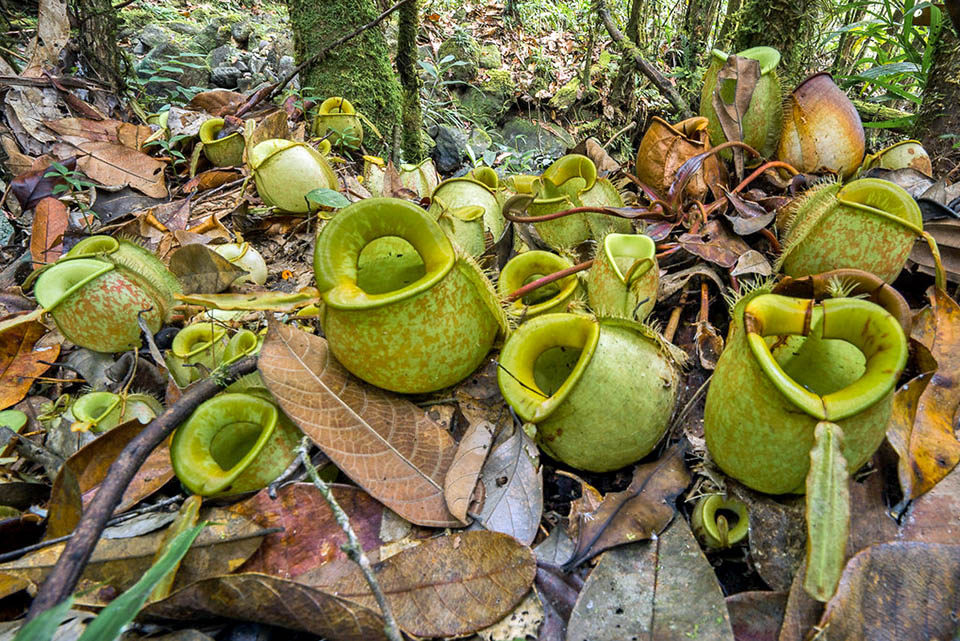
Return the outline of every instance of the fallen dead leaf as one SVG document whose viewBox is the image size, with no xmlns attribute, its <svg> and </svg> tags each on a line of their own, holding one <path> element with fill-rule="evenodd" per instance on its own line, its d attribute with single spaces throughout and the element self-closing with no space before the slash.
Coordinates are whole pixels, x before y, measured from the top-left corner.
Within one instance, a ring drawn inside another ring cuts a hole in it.
<svg viewBox="0 0 960 641">
<path fill-rule="evenodd" d="M 30 240 L 31 257 L 36 268 L 42 265 L 55 262 L 63 252 L 63 236 L 69 226 L 69 217 L 66 206 L 58 199 L 51 197 L 46 197 L 39 201 L 36 206 Z"/>
<path fill-rule="evenodd" d="M 12 321 L 23 320 L 24 315 L 6 317 L 9 322 L 0 332 L 0 410 L 5 409 L 19 402 L 24 398 L 37 377 L 43 375 L 56 360 L 60 351 L 60 344 L 37 345 L 47 332 L 47 328 L 35 320 L 15 323 Z"/>
<path fill-rule="evenodd" d="M 181 247 L 170 256 L 169 268 L 179 279 L 183 287 L 183 291 L 188 294 L 216 294 L 228 288 L 239 277 L 247 273 L 246 271 L 227 260 L 208 247 L 196 244 Z"/>
<path fill-rule="evenodd" d="M 783 592 L 763 591 L 747 591 L 730 596 L 725 599 L 731 622 L 733 633 L 736 641 L 778 641 L 779 633 L 783 621 L 787 598 L 787 594 Z"/>
<path fill-rule="evenodd" d="M 469 524 L 471 520 L 467 515 L 468 509 L 474 496 L 481 469 L 488 456 L 493 441 L 495 425 L 485 421 L 470 425 L 461 439 L 454 457 L 446 474 L 444 484 L 444 496 L 446 504 L 451 514 L 465 525 Z"/>
<path fill-rule="evenodd" d="M 164 171 L 166 163 L 141 152 L 120 144 L 102 141 L 92 141 L 71 145 L 62 142 L 59 147 L 66 147 L 66 155 L 77 155 L 77 167 L 92 180 L 106 186 L 127 185 L 148 196 L 155 198 L 163 198 L 167 196 Z"/>
<path fill-rule="evenodd" d="M 437 527 L 457 526 L 459 522 L 448 512 L 443 495 L 443 481 L 457 448 L 449 434 L 427 416 L 425 412 L 403 398 L 366 384 L 353 377 L 329 354 L 327 342 L 321 337 L 271 321 L 260 355 L 258 368 L 266 384 L 285 412 L 330 458 L 351 479 L 404 518 L 421 525 Z"/>
</svg>

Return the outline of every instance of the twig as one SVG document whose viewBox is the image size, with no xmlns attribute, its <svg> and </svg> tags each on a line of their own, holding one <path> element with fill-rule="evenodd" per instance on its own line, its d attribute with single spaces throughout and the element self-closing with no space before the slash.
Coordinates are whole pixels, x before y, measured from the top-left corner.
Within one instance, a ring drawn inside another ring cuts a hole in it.
<svg viewBox="0 0 960 641">
<path fill-rule="evenodd" d="M 257 359 L 251 355 L 229 366 L 220 376 L 213 376 L 197 383 L 163 413 L 152 421 L 135 437 L 131 440 L 111 465 L 96 495 L 84 511 L 81 519 L 55 565 L 37 594 L 27 615 L 27 620 L 31 620 L 71 595 L 106 525 L 120 501 L 127 487 L 140 467 L 154 449 L 203 402 L 211 398 L 230 382 L 256 369 Z"/>
<path fill-rule="evenodd" d="M 46 475 L 52 480 L 56 478 L 58 472 L 64 462 L 62 458 L 15 432 L 7 426 L 0 426 L 0 446 L 4 446 L 13 439 L 13 446 L 20 455 L 42 466 Z"/>
<path fill-rule="evenodd" d="M 613 134 L 602 146 L 606 150 L 613 142 L 617 138 L 621 135 L 633 129 L 637 126 L 637 122 L 634 120 L 629 123 L 625 126 Z"/>
<path fill-rule="evenodd" d="M 316 467 L 312 464 L 308 452 L 311 441 L 305 436 L 298 450 L 299 457 L 307 471 L 308 476 L 328 504 L 338 525 L 347 537 L 348 542 L 340 548 L 358 565 L 379 607 L 384 618 L 384 631 L 389 641 L 404 641 L 388 602 L 375 576 L 371 565 L 350 523 L 347 515 L 339 505 L 334 497 L 329 485 L 319 477 Z"/>
<path fill-rule="evenodd" d="M 280 81 L 276 87 L 267 95 L 267 99 L 272 99 L 281 92 L 292 79 L 300 73 L 305 68 L 320 61 L 332 50 L 337 48 L 341 45 L 365 31 L 376 26 L 388 17 L 394 12 L 411 0 L 400 0 L 379 15 L 373 21 L 361 26 L 325 47 L 299 65 L 290 73 Z"/>
<path fill-rule="evenodd" d="M 691 115 L 691 111 L 674 87 L 670 83 L 653 65 L 643 58 L 638 48 L 626 39 L 614 22 L 607 8 L 604 0 L 596 0 L 596 6 L 598 13 L 612 40 L 624 50 L 626 54 L 633 58 L 635 65 L 640 72 L 649 79 L 660 92 L 671 104 L 684 119 Z"/>
<path fill-rule="evenodd" d="M 538 288 L 562 279 L 581 271 L 588 269 L 593 265 L 594 260 L 592 259 L 539 278 L 519 288 L 508 295 L 506 299 L 507 302 L 513 302 L 525 296 Z"/>
</svg>

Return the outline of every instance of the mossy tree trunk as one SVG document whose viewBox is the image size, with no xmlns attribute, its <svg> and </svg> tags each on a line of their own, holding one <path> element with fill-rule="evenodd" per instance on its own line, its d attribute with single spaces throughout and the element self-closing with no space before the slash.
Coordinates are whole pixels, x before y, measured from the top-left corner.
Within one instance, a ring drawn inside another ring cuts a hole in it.
<svg viewBox="0 0 960 641">
<path fill-rule="evenodd" d="M 777 48 L 781 54 L 781 62 L 778 71 L 785 89 L 793 87 L 809 73 L 808 65 L 817 51 L 820 38 L 821 19 L 824 9 L 824 0 L 742 0 L 739 10 L 735 16 L 733 31 L 730 35 L 731 45 L 730 54 L 757 46 L 769 46 Z"/>
<path fill-rule="evenodd" d="M 417 36 L 419 25 L 419 14 L 420 4 L 419 0 L 411 0 L 399 9 L 397 56 L 397 67 L 403 94 L 402 133 L 401 142 L 404 159 L 408 162 L 418 162 L 423 159 L 424 153 L 421 136 L 422 122 L 420 99 L 420 81 L 417 62 L 418 57 L 417 44 Z"/>
<path fill-rule="evenodd" d="M 708 42 L 711 36 L 719 7 L 719 0 L 689 0 L 684 20 L 683 31 L 687 41 L 685 49 L 694 58 L 684 62 L 693 67 L 707 51 Z"/>
<path fill-rule="evenodd" d="M 612 85 L 609 99 L 609 103 L 615 107 L 624 117 L 619 120 L 626 120 L 637 111 L 638 104 L 636 93 L 636 67 L 628 57 L 624 56 L 621 60 L 618 74 Z M 633 0 L 631 4 L 631 12 L 625 30 L 626 37 L 634 45 L 640 45 L 640 32 L 639 25 L 645 0 Z"/>
<path fill-rule="evenodd" d="M 948 24 L 943 27 L 934 52 L 934 59 L 923 94 L 923 100 L 915 125 L 914 136 L 921 140 L 932 159 L 936 175 L 941 175 L 952 170 L 960 161 L 960 151 L 954 147 L 960 140 L 954 136 L 943 138 L 945 134 L 960 134 L 960 56 L 960 41 L 954 28 Z"/>
<path fill-rule="evenodd" d="M 391 64 L 391 60 L 382 29 L 377 26 L 362 32 L 305 69 L 301 74 L 301 87 L 311 87 L 318 98 L 341 96 L 347 98 L 377 127 L 384 138 L 384 145 L 391 145 L 395 131 L 401 124 L 402 100 L 400 85 Z M 379 13 L 375 0 L 287 0 L 295 46 L 295 52 L 298 64 L 308 59 L 330 43 L 375 19 Z"/>
<path fill-rule="evenodd" d="M 97 77 L 115 92 L 121 93 L 125 86 L 125 77 L 121 65 L 122 58 L 117 39 L 117 10 L 113 8 L 112 0 L 72 0 L 72 9 L 79 27 L 79 45 L 82 58 Z"/>
</svg>

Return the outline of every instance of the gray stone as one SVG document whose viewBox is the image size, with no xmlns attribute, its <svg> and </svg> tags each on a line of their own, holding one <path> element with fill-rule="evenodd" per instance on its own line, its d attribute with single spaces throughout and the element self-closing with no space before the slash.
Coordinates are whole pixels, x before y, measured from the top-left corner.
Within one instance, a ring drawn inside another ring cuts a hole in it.
<svg viewBox="0 0 960 641">
<path fill-rule="evenodd" d="M 246 47 L 249 51 L 258 51 L 260 48 L 262 42 L 255 33 L 250 36 L 248 40 Z"/>
<path fill-rule="evenodd" d="M 236 87 L 241 74 L 240 70 L 236 67 L 230 66 L 221 66 L 213 69 L 210 76 L 210 80 L 213 85 L 223 88 L 232 89 Z"/>
<path fill-rule="evenodd" d="M 231 31 L 231 35 L 238 45 L 245 48 L 248 46 L 250 37 L 252 33 L 253 28 L 250 22 L 246 20 L 233 24 Z"/>
<path fill-rule="evenodd" d="M 532 121 L 518 117 L 507 122 L 501 131 L 504 144 L 520 152 L 537 151 L 550 158 L 558 158 L 567 152 L 567 144 L 558 137 Z"/>
<path fill-rule="evenodd" d="M 248 62 L 250 70 L 254 75 L 262 75 L 267 65 L 266 59 L 256 55 L 251 55 Z"/>
<path fill-rule="evenodd" d="M 239 60 L 235 65 L 242 73 L 247 73 L 251 71 L 250 67 L 243 60 Z"/>
<path fill-rule="evenodd" d="M 207 56 L 207 63 L 211 69 L 216 69 L 217 67 L 230 66 L 236 63 L 240 57 L 240 51 L 232 45 L 227 44 L 218 47 L 212 50 Z"/>
<path fill-rule="evenodd" d="M 459 169 L 466 155 L 467 134 L 461 130 L 444 125 L 439 125 L 434 136 L 435 146 L 431 154 L 436 164 L 437 170 L 442 174 L 449 174 Z"/>
<path fill-rule="evenodd" d="M 169 29 L 179 34 L 189 36 L 195 36 L 201 32 L 200 27 L 193 23 L 182 21 L 173 21 L 166 24 Z"/>
<path fill-rule="evenodd" d="M 482 128 L 475 128 L 471 130 L 467 143 L 473 152 L 474 157 L 479 158 L 492 146 L 492 138 Z"/>
<path fill-rule="evenodd" d="M 147 50 L 151 50 L 167 46 L 174 41 L 174 33 L 170 30 L 158 24 L 147 24 L 140 32 L 138 36 L 139 40 Z"/>
<path fill-rule="evenodd" d="M 218 21 L 214 20 L 207 24 L 199 34 L 193 38 L 198 49 L 203 52 L 208 52 L 226 44 L 230 41 L 231 35 L 229 26 L 220 24 Z"/>
<path fill-rule="evenodd" d="M 448 56 L 452 56 L 454 60 L 462 63 L 450 68 L 448 74 L 450 78 L 464 82 L 468 82 L 476 77 L 479 63 L 480 47 L 476 40 L 463 31 L 445 41 L 439 47 L 437 56 L 439 61 Z"/>
<path fill-rule="evenodd" d="M 502 57 L 499 48 L 495 45 L 491 44 L 481 47 L 479 55 L 479 67 L 486 69 L 499 69 L 502 64 Z"/>
<path fill-rule="evenodd" d="M 277 66 L 277 75 L 282 78 L 285 78 L 295 70 L 296 66 L 293 56 L 286 55 L 286 56 L 281 57 Z"/>
<path fill-rule="evenodd" d="M 243 93 L 248 93 L 252 88 L 258 84 L 258 79 L 248 72 L 242 75 L 237 82 L 237 91 Z"/>
</svg>

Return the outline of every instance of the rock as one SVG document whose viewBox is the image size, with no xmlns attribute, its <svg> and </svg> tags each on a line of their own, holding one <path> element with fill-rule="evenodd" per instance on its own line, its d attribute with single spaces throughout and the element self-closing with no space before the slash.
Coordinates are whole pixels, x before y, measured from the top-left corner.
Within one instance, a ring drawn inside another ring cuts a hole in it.
<svg viewBox="0 0 960 641">
<path fill-rule="evenodd" d="M 138 36 L 139 40 L 147 50 L 152 50 L 169 46 L 174 40 L 174 35 L 172 31 L 158 24 L 147 24 L 141 31 Z"/>
<path fill-rule="evenodd" d="M 210 80 L 212 84 L 218 87 L 230 89 L 237 87 L 238 81 L 241 75 L 241 71 L 237 67 L 231 66 L 221 66 L 213 69 L 210 76 Z"/>
<path fill-rule="evenodd" d="M 245 20 L 235 23 L 231 28 L 231 34 L 233 38 L 239 46 L 244 48 L 248 47 L 250 37 L 253 31 L 253 27 L 249 21 Z"/>
<path fill-rule="evenodd" d="M 460 99 L 461 108 L 476 122 L 484 126 L 491 126 L 500 122 L 514 102 L 514 97 L 516 86 L 509 71 L 503 70 L 491 70 L 488 79 L 476 87 L 470 86 Z"/>
<path fill-rule="evenodd" d="M 214 20 L 207 24 L 199 34 L 193 38 L 198 49 L 204 52 L 209 52 L 228 43 L 231 37 L 231 31 L 229 27 L 221 24 L 218 21 Z"/>
<path fill-rule="evenodd" d="M 258 84 L 259 80 L 250 73 L 248 72 L 242 74 L 242 75 L 237 82 L 236 90 L 241 93 L 248 93 L 252 88 Z"/>
<path fill-rule="evenodd" d="M 434 136 L 435 144 L 431 156 L 434 160 L 438 172 L 442 174 L 449 174 L 457 170 L 461 165 L 466 155 L 467 136 L 463 131 L 444 125 L 439 125 Z"/>
<path fill-rule="evenodd" d="M 537 151 L 550 158 L 558 158 L 566 153 L 568 146 L 561 138 L 548 131 L 533 121 L 517 117 L 507 122 L 501 131 L 501 135 L 505 144 L 521 153 L 532 151 Z"/>
<path fill-rule="evenodd" d="M 237 61 L 235 65 L 242 73 L 247 73 L 251 71 L 250 67 L 246 63 L 243 59 Z"/>
<path fill-rule="evenodd" d="M 169 29 L 179 34 L 187 36 L 197 36 L 201 31 L 200 27 L 193 23 L 184 21 L 172 21 L 165 24 Z"/>
<path fill-rule="evenodd" d="M 294 59 L 292 56 L 286 55 L 281 57 L 277 66 L 277 75 L 281 78 L 285 78 L 294 71 L 296 67 Z"/>
<path fill-rule="evenodd" d="M 479 64 L 480 50 L 479 44 L 471 35 L 461 32 L 441 43 L 438 52 L 438 60 L 442 60 L 448 56 L 452 56 L 454 61 L 464 63 L 452 67 L 448 72 L 449 77 L 467 83 L 476 77 Z"/>
<path fill-rule="evenodd" d="M 575 76 L 556 92 L 550 99 L 548 103 L 550 107 L 559 111 L 567 111 L 572 107 L 577 100 L 579 96 L 581 85 L 579 78 Z"/>
<path fill-rule="evenodd" d="M 262 75 L 267 65 L 266 59 L 254 54 L 249 57 L 249 62 L 248 62 L 250 70 L 254 75 Z"/>
<path fill-rule="evenodd" d="M 471 130 L 467 143 L 472 151 L 475 158 L 480 158 L 492 145 L 492 138 L 482 128 L 475 128 Z"/>
<path fill-rule="evenodd" d="M 241 53 L 237 48 L 232 45 L 227 44 L 216 48 L 209 53 L 206 58 L 207 63 L 210 68 L 214 69 L 218 67 L 235 65 L 238 60 L 240 60 Z"/>
<path fill-rule="evenodd" d="M 499 69 L 502 64 L 502 59 L 500 51 L 496 45 L 491 44 L 481 47 L 479 55 L 479 67 L 485 69 Z"/>
</svg>

